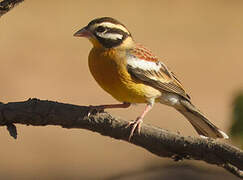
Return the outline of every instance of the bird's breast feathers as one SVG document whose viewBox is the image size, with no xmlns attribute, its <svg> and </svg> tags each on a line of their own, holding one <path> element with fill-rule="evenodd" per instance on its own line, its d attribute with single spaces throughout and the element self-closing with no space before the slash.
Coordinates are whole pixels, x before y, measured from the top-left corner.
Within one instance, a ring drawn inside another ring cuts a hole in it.
<svg viewBox="0 0 243 180">
<path fill-rule="evenodd" d="M 133 48 L 127 49 L 111 48 L 109 49 L 93 48 L 90 53 L 89 58 L 89 67 L 91 72 L 95 79 L 101 87 L 119 101 L 135 103 L 142 103 L 147 102 L 152 99 L 157 99 L 164 93 L 173 93 L 183 97 L 189 100 L 189 97 L 185 92 L 181 84 L 177 79 L 173 73 L 169 71 L 167 67 L 156 57 L 147 49 L 140 45 L 137 45 Z"/>
<path fill-rule="evenodd" d="M 127 51 L 122 50 L 112 49 L 106 50 L 98 48 L 93 48 L 89 55 L 89 67 L 92 74 L 95 79 L 101 87 L 119 101 L 125 102 L 136 103 L 144 103 L 156 98 L 161 95 L 160 91 L 150 86 L 143 83 L 139 80 L 133 78 L 127 70 L 127 63 L 129 60 L 130 56 L 127 56 Z"/>
</svg>

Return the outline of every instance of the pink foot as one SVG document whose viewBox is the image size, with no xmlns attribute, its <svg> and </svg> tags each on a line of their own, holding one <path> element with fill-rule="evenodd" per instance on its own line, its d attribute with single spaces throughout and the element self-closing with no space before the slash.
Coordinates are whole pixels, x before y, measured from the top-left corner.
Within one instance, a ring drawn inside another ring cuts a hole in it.
<svg viewBox="0 0 243 180">
<path fill-rule="evenodd" d="M 143 123 L 143 118 L 141 117 L 139 117 L 134 121 L 129 122 L 129 124 L 125 127 L 127 128 L 131 126 L 132 128 L 131 132 L 130 133 L 128 141 L 129 140 L 130 141 L 136 129 L 138 130 L 138 134 L 140 134 L 141 126 L 142 121 Z"/>
</svg>

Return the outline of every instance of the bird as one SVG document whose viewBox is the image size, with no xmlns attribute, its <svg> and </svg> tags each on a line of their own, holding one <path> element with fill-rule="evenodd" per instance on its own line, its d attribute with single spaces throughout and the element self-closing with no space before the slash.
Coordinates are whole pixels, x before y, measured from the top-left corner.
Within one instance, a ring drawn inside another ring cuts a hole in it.
<svg viewBox="0 0 243 180">
<path fill-rule="evenodd" d="M 196 131 L 201 137 L 220 138 L 228 139 L 228 135 L 221 130 L 208 120 L 208 119 L 191 101 L 191 99 L 184 89 L 181 83 L 173 72 L 157 57 L 147 48 L 141 44 L 136 42 L 127 27 L 117 20 L 111 17 L 100 17 L 94 19 L 74 34 L 75 37 L 83 37 L 88 39 L 93 45 L 88 57 L 88 63 L 89 69 L 92 75 L 100 87 L 121 103 L 95 106 L 90 106 L 94 109 L 101 110 L 112 108 L 127 108 L 132 104 L 138 104 L 142 103 L 146 105 L 144 110 L 134 121 L 130 121 L 126 127 L 131 129 L 129 136 L 129 142 L 137 129 L 140 135 L 141 125 L 145 116 L 152 108 L 155 103 L 159 103 L 167 105 L 174 108 L 178 111 L 189 121 Z"/>
</svg>

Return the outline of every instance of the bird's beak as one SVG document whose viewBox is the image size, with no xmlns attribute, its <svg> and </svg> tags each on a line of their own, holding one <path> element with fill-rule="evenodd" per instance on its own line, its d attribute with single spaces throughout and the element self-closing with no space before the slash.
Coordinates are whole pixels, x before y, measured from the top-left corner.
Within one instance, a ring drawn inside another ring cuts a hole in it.
<svg viewBox="0 0 243 180">
<path fill-rule="evenodd" d="M 76 32 L 73 36 L 78 37 L 84 37 L 88 38 L 92 35 L 90 31 L 86 29 L 88 28 L 85 27 Z"/>
</svg>

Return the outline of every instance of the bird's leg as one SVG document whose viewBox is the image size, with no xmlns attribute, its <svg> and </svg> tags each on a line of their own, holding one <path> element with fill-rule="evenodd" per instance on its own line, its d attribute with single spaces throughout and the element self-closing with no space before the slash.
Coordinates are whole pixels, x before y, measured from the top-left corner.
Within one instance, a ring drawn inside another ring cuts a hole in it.
<svg viewBox="0 0 243 180">
<path fill-rule="evenodd" d="M 139 117 L 136 117 L 138 118 L 134 121 L 129 122 L 129 123 L 126 127 L 126 128 L 131 126 L 132 128 L 132 129 L 129 136 L 129 140 L 130 142 L 132 135 L 133 137 L 134 132 L 136 129 L 137 127 L 138 133 L 139 134 L 140 134 L 141 124 L 143 121 L 143 119 L 148 112 L 152 109 L 153 105 L 154 104 L 147 104 L 144 111 L 142 113 Z"/>
<path fill-rule="evenodd" d="M 132 104 L 130 103 L 125 102 L 121 104 L 113 104 L 103 105 L 93 106 L 89 106 L 90 110 L 89 109 L 88 116 L 94 111 L 94 110 L 98 112 L 103 111 L 105 110 L 103 109 L 107 109 L 122 108 L 127 108 Z"/>
</svg>

